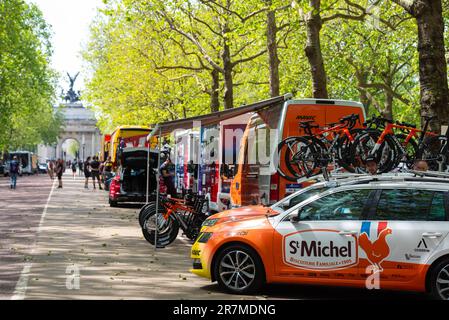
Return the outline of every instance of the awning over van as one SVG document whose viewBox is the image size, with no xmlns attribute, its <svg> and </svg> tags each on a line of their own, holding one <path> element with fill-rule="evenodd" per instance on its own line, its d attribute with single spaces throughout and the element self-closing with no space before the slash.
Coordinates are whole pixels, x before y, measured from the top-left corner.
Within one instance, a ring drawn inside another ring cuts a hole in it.
<svg viewBox="0 0 449 320">
<path fill-rule="evenodd" d="M 258 111 L 277 104 L 282 103 L 292 98 L 292 94 L 285 94 L 287 95 L 272 98 L 254 103 L 252 104 L 213 113 L 184 119 L 175 120 L 157 124 L 148 136 L 148 141 L 152 137 L 160 134 L 163 136 L 172 132 L 177 129 L 190 129 L 195 122 L 201 122 L 201 126 L 205 126 L 215 124 L 228 119 L 233 118 L 246 113 Z"/>
</svg>

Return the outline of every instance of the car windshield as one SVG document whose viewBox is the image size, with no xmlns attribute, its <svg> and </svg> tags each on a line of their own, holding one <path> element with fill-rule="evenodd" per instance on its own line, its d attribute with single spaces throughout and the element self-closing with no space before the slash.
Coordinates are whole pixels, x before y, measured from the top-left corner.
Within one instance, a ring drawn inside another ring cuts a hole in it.
<svg viewBox="0 0 449 320">
<path fill-rule="evenodd" d="M 271 208 L 276 211 L 281 212 L 283 212 L 304 201 L 311 197 L 321 193 L 324 192 L 330 188 L 326 186 L 321 186 L 323 187 L 312 187 L 307 189 L 309 190 L 303 190 L 294 196 L 287 198 L 284 199 L 274 204 Z"/>
</svg>

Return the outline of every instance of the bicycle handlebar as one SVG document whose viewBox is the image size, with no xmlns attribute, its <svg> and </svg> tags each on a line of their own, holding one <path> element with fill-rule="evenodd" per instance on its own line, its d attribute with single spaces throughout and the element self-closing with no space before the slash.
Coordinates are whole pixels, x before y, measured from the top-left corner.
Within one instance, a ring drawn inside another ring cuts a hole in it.
<svg viewBox="0 0 449 320">
<path fill-rule="evenodd" d="M 344 124 L 350 129 L 351 129 L 356 125 L 357 121 L 358 121 L 360 125 L 360 116 L 357 114 L 352 114 L 341 118 L 340 121 L 340 123 Z"/>
</svg>

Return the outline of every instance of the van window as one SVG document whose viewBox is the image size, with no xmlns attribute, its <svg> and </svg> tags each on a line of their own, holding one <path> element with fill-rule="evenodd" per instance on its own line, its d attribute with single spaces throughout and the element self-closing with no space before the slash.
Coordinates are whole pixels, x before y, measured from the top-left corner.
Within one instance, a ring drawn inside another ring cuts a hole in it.
<svg viewBox="0 0 449 320">
<path fill-rule="evenodd" d="M 400 190 L 383 190 L 377 207 L 376 219 L 383 220 L 397 220 L 420 221 L 442 221 L 446 220 L 444 201 L 444 193 L 426 190 L 406 189 L 402 189 Z"/>
</svg>

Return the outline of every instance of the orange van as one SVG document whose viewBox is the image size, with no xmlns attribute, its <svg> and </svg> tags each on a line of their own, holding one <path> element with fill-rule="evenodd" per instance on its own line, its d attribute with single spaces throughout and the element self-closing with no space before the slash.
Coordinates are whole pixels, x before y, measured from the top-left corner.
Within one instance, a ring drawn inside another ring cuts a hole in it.
<svg viewBox="0 0 449 320">
<path fill-rule="evenodd" d="M 359 114 L 361 124 L 365 121 L 365 110 L 361 103 L 352 101 L 321 99 L 302 99 L 300 100 L 289 100 L 276 106 L 255 113 L 249 120 L 240 145 L 239 158 L 236 174 L 231 185 L 231 206 L 236 207 L 257 204 L 271 204 L 296 191 L 307 186 L 307 184 L 289 181 L 280 176 L 277 172 L 277 159 L 275 159 L 277 146 L 283 139 L 292 136 L 300 136 L 305 134 L 299 126 L 300 121 L 312 120 L 320 126 L 324 126 L 328 123 L 338 122 L 340 118 L 352 114 Z M 286 164 L 280 162 L 281 168 Z"/>
</svg>

